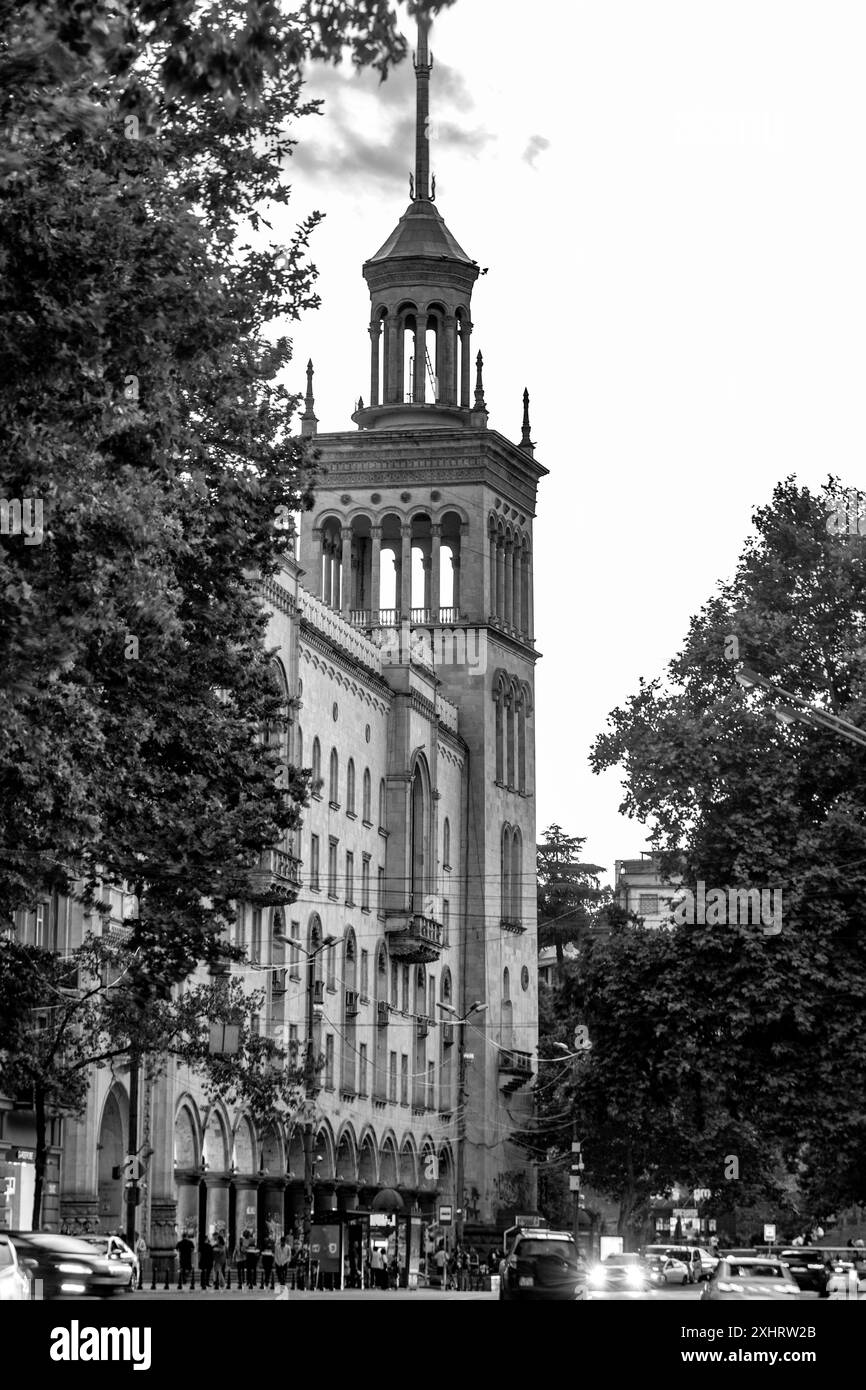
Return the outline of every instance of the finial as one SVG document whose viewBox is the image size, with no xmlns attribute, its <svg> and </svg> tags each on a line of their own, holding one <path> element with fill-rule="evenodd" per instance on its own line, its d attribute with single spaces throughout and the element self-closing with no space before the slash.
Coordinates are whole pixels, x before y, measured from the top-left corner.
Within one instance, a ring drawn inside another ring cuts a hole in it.
<svg viewBox="0 0 866 1390">
<path fill-rule="evenodd" d="M 531 454 L 534 453 L 534 444 L 531 438 L 531 431 L 529 409 L 530 398 L 528 389 L 524 389 L 523 402 L 524 407 L 523 416 L 522 436 L 520 446 L 521 449 Z"/>
<path fill-rule="evenodd" d="M 410 171 L 409 178 L 410 200 L 415 201 L 415 190 L 414 175 Z"/>
<path fill-rule="evenodd" d="M 362 411 L 364 409 L 363 398 L 359 396 L 358 404 L 358 408 L 357 406 L 358 411 Z"/>
<path fill-rule="evenodd" d="M 475 393 L 475 410 L 486 410 L 486 403 L 484 398 L 483 375 L 483 357 L 481 352 L 479 351 L 476 358 L 477 374 Z"/>
<path fill-rule="evenodd" d="M 416 145 L 415 198 L 424 201 L 429 200 L 429 178 L 430 168 L 429 145 L 429 93 L 432 64 L 429 53 L 428 40 L 430 20 L 418 15 L 418 48 L 415 57 L 416 91 Z"/>
<path fill-rule="evenodd" d="M 306 370 L 307 382 L 305 400 L 305 411 L 301 419 L 301 436 L 306 437 L 315 436 L 317 432 L 317 419 L 314 408 L 313 380 L 314 370 L 312 359 L 309 359 Z"/>
<path fill-rule="evenodd" d="M 434 174 L 432 177 L 431 192 L 430 197 L 431 201 L 435 201 L 436 195 L 436 177 Z"/>
</svg>

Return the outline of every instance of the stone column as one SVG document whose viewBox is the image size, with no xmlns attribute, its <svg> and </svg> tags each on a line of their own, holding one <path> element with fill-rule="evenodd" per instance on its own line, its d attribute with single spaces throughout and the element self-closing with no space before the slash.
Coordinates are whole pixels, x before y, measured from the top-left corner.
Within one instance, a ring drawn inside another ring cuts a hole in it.
<svg viewBox="0 0 866 1390">
<path fill-rule="evenodd" d="M 372 621 L 377 624 L 380 605 L 381 540 L 381 526 L 374 524 L 371 528 L 371 580 L 369 602 L 372 612 Z"/>
<path fill-rule="evenodd" d="M 453 607 L 460 617 L 463 600 L 462 579 L 463 553 L 468 533 L 468 527 L 467 523 L 461 523 L 459 545 L 455 545 L 452 549 L 453 589 Z"/>
<path fill-rule="evenodd" d="M 455 314 L 447 314 L 444 319 L 441 359 L 441 378 L 439 382 L 439 394 L 440 402 L 445 405 L 455 405 L 457 400 L 456 366 L 457 352 L 457 322 Z"/>
<path fill-rule="evenodd" d="M 439 621 L 441 598 L 441 527 L 440 523 L 434 523 L 432 527 L 431 550 L 431 588 L 428 606 L 432 609 L 432 619 L 434 623 Z"/>
<path fill-rule="evenodd" d="M 311 557 L 312 561 L 309 575 L 305 576 L 311 591 L 317 597 L 322 598 L 323 548 L 322 528 L 313 526 L 311 533 Z"/>
<path fill-rule="evenodd" d="M 342 531 L 341 586 L 340 605 L 342 614 L 347 618 L 353 605 L 352 543 L 353 539 L 351 528 L 343 525 Z"/>
<path fill-rule="evenodd" d="M 496 545 L 496 559 L 497 563 L 496 578 L 496 599 L 495 612 L 500 621 L 504 621 L 505 612 L 504 601 L 504 538 L 497 532 Z"/>
<path fill-rule="evenodd" d="M 395 319 L 389 316 L 386 322 L 386 354 L 385 377 L 385 404 L 396 404 L 400 402 L 402 394 L 401 368 L 402 360 L 400 345 L 399 325 Z"/>
<path fill-rule="evenodd" d="M 504 610 L 503 615 L 506 625 L 513 625 L 513 541 L 506 537 L 504 548 Z"/>
<path fill-rule="evenodd" d="M 428 315 L 419 313 L 416 317 L 415 350 L 413 390 L 414 404 L 425 404 L 426 396 L 426 332 Z"/>
<path fill-rule="evenodd" d="M 200 1175 L 195 1172 L 184 1172 L 178 1171 L 176 1175 L 177 1179 L 177 1225 L 180 1232 L 189 1232 L 194 1240 L 198 1241 Z"/>
<path fill-rule="evenodd" d="M 460 404 L 462 408 L 470 408 L 472 400 L 471 367 L 471 342 L 472 324 L 467 320 L 462 323 L 459 330 L 462 347 L 462 363 Z"/>
<path fill-rule="evenodd" d="M 359 1195 L 359 1184 L 352 1180 L 340 1180 L 338 1187 L 338 1209 L 342 1212 L 353 1212 L 358 1209 Z"/>
<path fill-rule="evenodd" d="M 381 320 L 376 320 L 370 324 L 369 330 L 371 341 L 371 371 L 370 406 L 379 406 L 380 339 L 382 327 Z"/>
<path fill-rule="evenodd" d="M 513 566 L 513 583 L 514 587 L 513 610 L 513 625 L 520 633 L 524 631 L 522 604 L 522 548 L 519 543 L 514 547 Z"/>
<path fill-rule="evenodd" d="M 491 616 L 496 614 L 496 567 L 497 545 L 497 536 L 495 528 L 488 528 L 489 564 L 489 585 L 488 612 Z"/>
<path fill-rule="evenodd" d="M 228 1238 L 230 1178 L 228 1174 L 215 1174 L 206 1176 L 205 1183 L 207 1192 L 206 1213 L 206 1226 L 208 1234 L 212 1234 L 215 1230 L 220 1230 Z"/>
<path fill-rule="evenodd" d="M 411 525 L 405 523 L 401 529 L 400 598 L 399 602 L 401 618 L 409 621 L 411 616 Z"/>
</svg>

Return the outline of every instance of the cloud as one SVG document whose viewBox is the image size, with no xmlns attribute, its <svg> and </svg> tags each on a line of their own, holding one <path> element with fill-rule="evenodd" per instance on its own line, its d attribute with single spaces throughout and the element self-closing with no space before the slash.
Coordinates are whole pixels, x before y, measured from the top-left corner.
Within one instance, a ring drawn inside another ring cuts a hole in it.
<svg viewBox="0 0 866 1390">
<path fill-rule="evenodd" d="M 522 157 L 525 162 L 533 169 L 537 167 L 536 161 L 540 154 L 549 148 L 551 142 L 545 137 L 536 133 L 530 139 Z"/>
</svg>

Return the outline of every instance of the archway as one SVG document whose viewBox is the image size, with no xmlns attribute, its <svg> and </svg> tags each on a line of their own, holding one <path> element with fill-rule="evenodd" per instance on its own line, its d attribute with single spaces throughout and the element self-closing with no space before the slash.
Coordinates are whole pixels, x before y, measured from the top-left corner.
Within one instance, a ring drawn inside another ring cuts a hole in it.
<svg viewBox="0 0 866 1390">
<path fill-rule="evenodd" d="M 122 1227 L 125 1223 L 123 1211 L 124 1177 L 113 1177 L 113 1169 L 124 1165 L 126 1149 L 124 1138 L 128 1113 L 128 1102 L 125 1092 L 115 1084 L 107 1095 L 101 1119 L 98 1146 L 98 1212 L 101 1225 L 106 1229 Z"/>
</svg>

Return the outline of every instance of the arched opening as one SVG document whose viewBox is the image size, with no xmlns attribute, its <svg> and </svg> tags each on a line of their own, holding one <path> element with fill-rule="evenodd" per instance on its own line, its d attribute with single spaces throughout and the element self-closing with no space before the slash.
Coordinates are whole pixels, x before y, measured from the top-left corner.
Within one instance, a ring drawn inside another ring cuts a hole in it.
<svg viewBox="0 0 866 1390">
<path fill-rule="evenodd" d="M 343 994 L 342 1061 L 341 1080 L 343 1092 L 354 1095 L 356 1091 L 358 1053 L 357 1042 L 357 1020 L 359 1005 L 357 986 L 357 948 L 354 930 L 350 926 L 345 932 L 342 970 L 344 987 Z"/>
<path fill-rule="evenodd" d="M 508 789 L 513 791 L 515 784 L 515 707 L 516 693 L 513 687 L 507 691 L 505 699 L 506 721 L 506 732 L 505 736 L 506 748 L 506 776 Z"/>
<path fill-rule="evenodd" d="M 379 788 L 379 829 L 387 829 L 387 799 L 386 780 L 381 778 Z"/>
<path fill-rule="evenodd" d="M 387 1096 L 388 1042 L 388 1023 L 389 1017 L 388 994 L 388 959 L 384 944 L 380 944 L 377 954 L 376 963 L 375 991 L 376 1009 L 374 1036 L 374 1052 L 373 1097 L 374 1101 L 384 1102 Z"/>
<path fill-rule="evenodd" d="M 356 815 L 355 796 L 355 767 L 354 760 L 350 758 L 347 767 L 347 783 L 346 806 L 347 815 Z"/>
<path fill-rule="evenodd" d="M 381 1186 L 396 1188 L 399 1180 L 398 1171 L 398 1164 L 396 1146 L 393 1138 L 385 1139 L 381 1152 L 379 1164 L 379 1182 Z"/>
<path fill-rule="evenodd" d="M 458 620 L 460 603 L 460 572 L 463 523 L 460 515 L 452 511 L 444 514 L 441 523 L 439 601 L 441 621 L 445 622 Z"/>
<path fill-rule="evenodd" d="M 335 808 L 339 806 L 339 758 L 336 748 L 332 748 L 330 756 L 329 767 L 329 802 Z"/>
<path fill-rule="evenodd" d="M 368 826 L 371 822 L 371 776 L 369 768 L 365 768 L 363 778 L 362 809 L 362 819 Z"/>
<path fill-rule="evenodd" d="M 495 708 L 495 782 L 500 785 L 504 784 L 505 764 L 505 734 L 504 689 L 501 680 L 496 686 L 494 694 Z"/>
<path fill-rule="evenodd" d="M 400 603 L 400 575 L 402 564 L 402 522 L 400 517 L 391 512 L 382 517 L 381 528 L 380 554 L 379 598 L 380 622 L 386 625 L 396 625 Z"/>
<path fill-rule="evenodd" d="M 443 828 L 443 868 L 448 871 L 451 866 L 451 841 L 450 820 L 445 816 Z"/>
<path fill-rule="evenodd" d="M 125 1129 L 128 1112 L 128 1102 L 125 1093 L 116 1085 L 108 1092 L 103 1109 L 100 1125 L 98 1147 L 98 1209 L 100 1221 L 104 1228 L 111 1229 L 125 1225 L 124 1199 L 124 1177 L 113 1177 L 113 1170 L 124 1165 L 126 1160 Z M 190 1166 L 198 1166 L 193 1154 Z"/>
<path fill-rule="evenodd" d="M 521 924 L 522 917 L 522 834 L 519 828 L 515 828 L 512 835 L 511 854 L 511 906 L 510 915 L 515 924 Z"/>
<path fill-rule="evenodd" d="M 410 404 L 415 402 L 415 364 L 417 321 L 415 313 L 406 313 L 402 321 L 402 364 L 403 398 L 404 402 Z"/>
<path fill-rule="evenodd" d="M 512 839 L 510 826 L 506 824 L 502 830 L 501 851 L 501 914 L 503 921 L 509 921 L 510 917 L 512 892 L 511 887 Z"/>
<path fill-rule="evenodd" d="M 413 777 L 410 814 L 411 870 L 412 877 L 411 898 L 411 910 L 417 913 L 424 913 L 424 901 L 427 894 L 426 854 L 427 818 L 427 799 L 425 793 L 425 787 L 420 765 L 416 765 Z"/>
<path fill-rule="evenodd" d="M 321 746 L 318 737 L 314 737 L 312 748 L 311 766 L 313 786 L 312 789 L 314 795 L 321 795 Z"/>
</svg>

